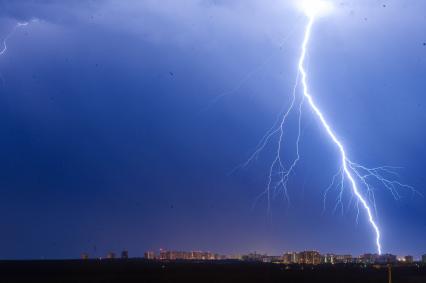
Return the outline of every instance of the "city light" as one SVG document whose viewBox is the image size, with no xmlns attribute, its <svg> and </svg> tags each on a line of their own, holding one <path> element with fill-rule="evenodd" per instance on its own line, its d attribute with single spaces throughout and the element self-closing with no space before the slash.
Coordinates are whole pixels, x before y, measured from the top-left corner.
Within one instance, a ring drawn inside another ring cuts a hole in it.
<svg viewBox="0 0 426 283">
<path fill-rule="evenodd" d="M 216 253 L 199 251 L 177 251 L 160 249 L 158 253 L 154 251 L 147 251 L 144 255 L 145 260 L 156 261 L 190 261 L 194 262 L 201 261 L 219 261 L 228 260 L 252 262 L 265 263 L 273 263 L 291 265 L 328 265 L 332 264 L 365 265 L 381 265 L 385 266 L 389 264 L 398 264 L 407 266 L 415 264 L 417 262 L 412 255 L 407 255 L 402 257 L 398 257 L 393 254 L 376 254 L 366 253 L 355 256 L 348 254 L 322 253 L 315 250 L 291 251 L 286 251 L 278 255 L 269 255 L 266 253 L 253 252 L 239 255 L 221 255 Z M 87 254 L 84 252 L 82 259 L 87 259 Z M 425 254 L 421 260 L 426 263 L 426 255 Z M 128 258 L 121 256 L 122 260 Z M 112 259 L 108 255 L 107 258 Z"/>
</svg>

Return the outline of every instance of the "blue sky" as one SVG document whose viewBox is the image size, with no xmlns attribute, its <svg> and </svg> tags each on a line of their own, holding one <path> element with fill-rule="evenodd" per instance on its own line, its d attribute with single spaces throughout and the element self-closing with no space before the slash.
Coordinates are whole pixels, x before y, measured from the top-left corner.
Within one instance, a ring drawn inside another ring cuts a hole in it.
<svg viewBox="0 0 426 283">
<path fill-rule="evenodd" d="M 0 91 L 0 188 L 1 258 L 73 258 L 84 252 L 101 257 L 111 250 L 129 249 L 131 256 L 141 256 L 146 249 L 210 250 L 228 254 L 255 251 L 277 254 L 289 250 L 317 249 L 324 252 L 351 253 L 375 252 L 374 235 L 362 211 L 357 224 L 355 208 L 348 206 L 350 194 L 345 195 L 345 211 L 334 211 L 336 191 L 331 194 L 324 213 L 322 196 L 338 167 L 336 151 L 309 110 L 303 112 L 302 160 L 290 182 L 290 206 L 281 195 L 273 200 L 270 215 L 264 198 L 252 206 L 265 187 L 274 148 L 272 143 L 250 166 L 232 173 L 233 169 L 247 160 L 282 108 L 288 105 L 297 69 L 297 60 L 306 20 L 293 1 L 195 1 L 126 1 L 0 1 L 0 35 L 3 39 L 18 22 L 31 21 L 28 26 L 18 29 L 8 41 L 8 51 L 0 59 L 0 70 L 3 80 Z M 318 20 L 314 28 L 307 65 L 312 93 L 347 148 L 351 159 L 371 167 L 382 165 L 402 166 L 399 179 L 426 195 L 424 174 L 426 105 L 425 1 L 396 1 L 338 1 L 332 14 Z M 402 199 L 396 202 L 386 190 L 377 190 L 377 222 L 383 231 L 383 250 L 401 255 L 426 253 L 426 199 L 401 191 Z M 294 120 L 287 127 L 289 139 L 283 152 L 285 157 L 294 155 Z"/>
</svg>

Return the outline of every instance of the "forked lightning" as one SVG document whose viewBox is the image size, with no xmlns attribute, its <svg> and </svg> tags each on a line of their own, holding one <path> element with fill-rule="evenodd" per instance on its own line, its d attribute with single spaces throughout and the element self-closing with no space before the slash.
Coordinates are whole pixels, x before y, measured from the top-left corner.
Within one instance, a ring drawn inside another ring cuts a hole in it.
<svg viewBox="0 0 426 283">
<path fill-rule="evenodd" d="M 300 158 L 299 145 L 301 138 L 301 123 L 302 109 L 305 102 L 318 120 L 332 143 L 336 146 L 340 156 L 340 168 L 337 174 L 333 178 L 332 184 L 327 188 L 324 194 L 324 206 L 329 190 L 335 186 L 339 188 L 338 203 L 342 205 L 342 199 L 344 184 L 348 184 L 356 200 L 356 205 L 359 215 L 359 206 L 365 211 L 369 223 L 375 234 L 375 243 L 378 255 L 382 253 L 381 238 L 381 233 L 376 220 L 377 211 L 372 180 L 390 191 L 395 198 L 399 198 L 398 188 L 409 188 L 412 192 L 416 192 L 412 187 L 401 183 L 393 179 L 397 175 L 394 171 L 395 167 L 386 166 L 373 168 L 368 168 L 359 164 L 355 163 L 350 160 L 343 144 L 333 130 L 330 124 L 310 93 L 305 65 L 308 48 L 315 20 L 320 16 L 328 12 L 333 8 L 330 2 L 318 0 L 306 0 L 298 3 L 308 19 L 304 32 L 304 37 L 300 50 L 301 50 L 298 62 L 298 75 L 293 90 L 290 105 L 288 109 L 284 111 L 281 117 L 262 139 L 254 153 L 245 164 L 246 165 L 258 156 L 258 155 L 275 136 L 277 136 L 277 141 L 276 154 L 270 167 L 267 185 L 266 189 L 264 193 L 267 196 L 269 209 L 271 195 L 273 196 L 282 191 L 288 200 L 289 198 L 287 185 L 290 177 L 294 171 Z M 290 114 L 294 109 L 298 102 L 297 116 L 298 114 L 298 132 L 296 142 L 296 156 L 287 168 L 281 156 L 284 139 L 284 128 Z M 302 87 L 302 93 L 301 97 L 297 97 L 297 90 L 300 83 Z"/>
</svg>

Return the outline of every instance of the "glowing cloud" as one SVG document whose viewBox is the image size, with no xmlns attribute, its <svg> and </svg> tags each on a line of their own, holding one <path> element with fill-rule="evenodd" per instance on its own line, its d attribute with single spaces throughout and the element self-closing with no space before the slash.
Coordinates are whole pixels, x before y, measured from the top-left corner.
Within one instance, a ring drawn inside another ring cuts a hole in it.
<svg viewBox="0 0 426 283">
<path fill-rule="evenodd" d="M 298 3 L 299 9 L 305 13 L 307 17 L 317 17 L 325 15 L 329 13 L 333 10 L 333 6 L 331 2 L 327 1 L 317 0 L 303 0 Z"/>
</svg>

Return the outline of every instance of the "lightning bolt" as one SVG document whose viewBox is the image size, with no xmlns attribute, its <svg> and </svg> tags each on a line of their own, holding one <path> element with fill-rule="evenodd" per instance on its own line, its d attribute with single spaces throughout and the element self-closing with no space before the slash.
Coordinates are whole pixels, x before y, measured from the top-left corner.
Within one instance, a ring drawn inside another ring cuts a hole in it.
<svg viewBox="0 0 426 283">
<path fill-rule="evenodd" d="M 289 200 L 288 189 L 288 182 L 300 159 L 300 150 L 302 111 L 305 100 L 332 142 L 336 147 L 340 156 L 340 170 L 332 177 L 332 182 L 326 189 L 324 195 L 324 209 L 326 205 L 327 195 L 332 187 L 337 187 L 339 191 L 335 208 L 341 206 L 343 211 L 343 204 L 342 199 L 346 182 L 350 185 L 352 195 L 356 200 L 355 205 L 357 209 L 357 223 L 361 207 L 365 211 L 368 221 L 375 235 L 375 243 L 378 255 L 382 254 L 381 235 L 380 229 L 375 218 L 377 214 L 377 208 L 374 193 L 375 189 L 372 184 L 372 179 L 391 193 L 396 200 L 400 199 L 399 189 L 404 188 L 420 195 L 413 187 L 404 184 L 394 179 L 399 176 L 394 171 L 398 167 L 386 166 L 369 168 L 351 161 L 342 142 L 340 141 L 322 112 L 315 102 L 309 90 L 307 75 L 305 64 L 308 48 L 315 20 L 319 14 L 330 7 L 328 2 L 317 0 L 306 0 L 302 5 L 308 20 L 306 25 L 298 63 L 298 71 L 291 98 L 290 105 L 287 110 L 283 111 L 273 126 L 260 141 L 255 151 L 242 166 L 246 166 L 255 159 L 266 146 L 278 135 L 275 156 L 269 169 L 268 182 L 265 190 L 259 197 L 266 195 L 268 202 L 268 212 L 270 208 L 270 200 L 279 192 L 283 192 L 287 200 Z M 284 139 L 284 129 L 290 115 L 296 107 L 298 102 L 298 129 L 296 143 L 296 156 L 287 169 L 281 155 Z M 297 90 L 301 83 L 303 96 L 297 98 Z"/>
<path fill-rule="evenodd" d="M 8 49 L 7 43 L 9 39 L 16 31 L 19 28 L 27 26 L 30 23 L 28 22 L 18 22 L 13 28 L 6 36 L 3 40 L 2 43 L 2 48 L 0 51 L 0 57 L 4 55 Z M 2 74 L 0 72 L 0 79 L 2 83 L 3 88 L 5 84 L 5 80 Z M 38 20 L 34 19 L 31 21 L 34 22 Z"/>
<path fill-rule="evenodd" d="M 306 27 L 304 39 L 302 45 L 302 50 L 298 66 L 299 71 L 301 75 L 301 81 L 303 88 L 303 95 L 307 100 L 310 107 L 316 115 L 330 138 L 339 150 L 341 157 L 341 167 L 343 170 L 344 176 L 348 179 L 354 194 L 362 205 L 368 216 L 368 220 L 372 227 L 376 235 L 376 245 L 378 254 L 382 254 L 381 239 L 381 232 L 373 216 L 372 210 L 366 200 L 361 193 L 351 171 L 357 171 L 350 165 L 354 164 L 348 159 L 345 149 L 343 145 L 336 136 L 323 114 L 315 103 L 309 92 L 307 81 L 307 73 L 304 67 L 305 60 L 307 52 L 307 48 L 311 35 L 313 25 L 314 25 L 315 18 L 312 14 Z"/>
<path fill-rule="evenodd" d="M 8 49 L 7 43 L 10 37 L 15 33 L 17 29 L 28 25 L 30 23 L 26 22 L 18 22 L 14 27 L 9 34 L 7 34 L 5 38 L 4 38 L 2 43 L 3 47 L 1 51 L 0 52 L 0 56 L 4 55 Z"/>
</svg>

